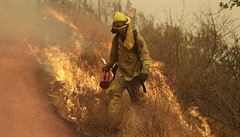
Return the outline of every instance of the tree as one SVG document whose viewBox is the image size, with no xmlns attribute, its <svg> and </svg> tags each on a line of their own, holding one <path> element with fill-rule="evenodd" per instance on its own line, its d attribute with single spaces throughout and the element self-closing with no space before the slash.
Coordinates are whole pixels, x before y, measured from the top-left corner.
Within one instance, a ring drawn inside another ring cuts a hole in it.
<svg viewBox="0 0 240 137">
<path fill-rule="evenodd" d="M 230 8 L 229 9 L 231 10 L 234 6 L 239 7 L 240 7 L 240 0 L 230 0 L 230 1 L 226 3 L 222 2 L 218 3 L 220 4 L 218 5 L 224 9 Z"/>
<path fill-rule="evenodd" d="M 120 11 L 121 12 L 122 11 L 122 7 L 121 2 L 120 0 L 114 0 L 113 6 L 114 8 L 114 12 Z"/>
</svg>

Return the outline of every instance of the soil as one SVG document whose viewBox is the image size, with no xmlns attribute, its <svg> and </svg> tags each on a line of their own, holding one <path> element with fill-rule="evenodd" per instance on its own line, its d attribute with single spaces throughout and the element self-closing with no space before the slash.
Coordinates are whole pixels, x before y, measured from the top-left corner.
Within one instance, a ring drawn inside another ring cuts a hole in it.
<svg viewBox="0 0 240 137">
<path fill-rule="evenodd" d="M 70 123 L 68 123 L 59 117 L 48 96 L 48 92 L 47 88 L 49 83 L 51 79 L 35 61 L 25 52 L 26 47 L 18 45 L 18 42 L 0 41 L 0 124 L 0 137 L 76 137 L 77 135 L 74 130 L 70 125 Z"/>
</svg>

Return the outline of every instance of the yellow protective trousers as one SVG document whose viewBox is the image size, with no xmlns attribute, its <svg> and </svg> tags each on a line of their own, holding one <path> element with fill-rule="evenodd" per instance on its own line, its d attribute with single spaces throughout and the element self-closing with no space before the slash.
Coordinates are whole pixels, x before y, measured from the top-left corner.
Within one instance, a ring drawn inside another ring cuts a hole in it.
<svg viewBox="0 0 240 137">
<path fill-rule="evenodd" d="M 141 89 L 140 91 L 141 85 L 140 81 L 136 78 L 134 78 L 130 81 L 126 81 L 123 76 L 117 76 L 117 74 L 115 78 L 112 82 L 110 86 L 106 91 L 107 95 L 110 97 L 110 103 L 108 107 L 108 111 L 111 118 L 112 124 L 115 123 L 114 125 L 119 125 L 119 123 L 121 120 L 122 99 L 123 92 L 124 92 L 126 88 L 130 96 L 131 101 L 135 104 L 137 105 L 141 105 L 145 103 L 146 101 L 146 97 L 144 93 L 143 93 Z"/>
</svg>

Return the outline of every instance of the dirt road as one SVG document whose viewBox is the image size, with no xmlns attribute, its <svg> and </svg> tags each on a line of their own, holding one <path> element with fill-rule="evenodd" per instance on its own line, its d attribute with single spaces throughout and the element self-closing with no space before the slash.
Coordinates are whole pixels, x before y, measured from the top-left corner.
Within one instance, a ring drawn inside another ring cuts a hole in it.
<svg viewBox="0 0 240 137">
<path fill-rule="evenodd" d="M 41 69 L 37 63 L 29 56 L 26 54 L 24 49 L 16 43 L 0 42 L 0 137 L 75 137 L 76 135 L 73 130 L 68 123 L 59 117 L 49 99 L 47 95 L 47 85 L 50 79 Z M 15 44 L 17 46 L 8 46 Z"/>
</svg>

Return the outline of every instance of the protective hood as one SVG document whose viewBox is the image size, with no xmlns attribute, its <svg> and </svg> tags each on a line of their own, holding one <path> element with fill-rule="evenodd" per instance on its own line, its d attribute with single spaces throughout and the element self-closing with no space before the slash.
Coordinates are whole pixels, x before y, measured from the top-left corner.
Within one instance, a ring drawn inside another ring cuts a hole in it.
<svg viewBox="0 0 240 137">
<path fill-rule="evenodd" d="M 120 37 L 119 36 L 118 42 L 126 48 L 128 49 L 132 49 L 134 45 L 134 38 L 132 26 L 133 25 L 129 24 L 127 30 L 126 34 L 126 38 L 124 42 L 122 41 Z"/>
</svg>

